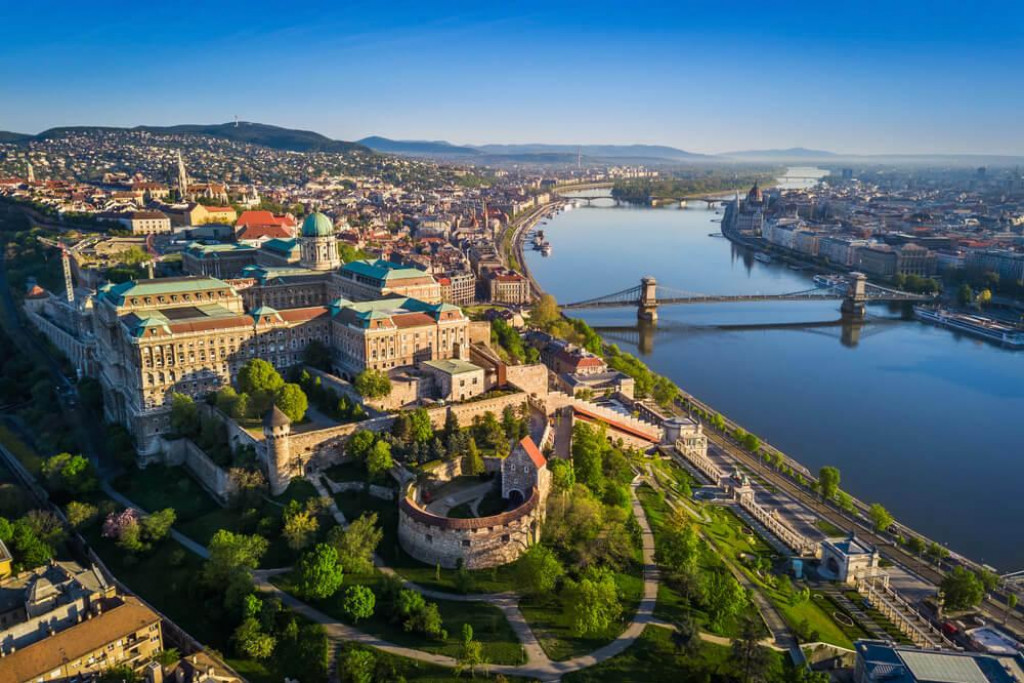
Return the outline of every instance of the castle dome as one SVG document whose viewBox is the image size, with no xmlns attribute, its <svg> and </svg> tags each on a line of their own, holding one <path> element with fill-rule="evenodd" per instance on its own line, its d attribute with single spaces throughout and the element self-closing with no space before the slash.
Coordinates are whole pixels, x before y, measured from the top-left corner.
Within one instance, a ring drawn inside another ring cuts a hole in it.
<svg viewBox="0 0 1024 683">
<path fill-rule="evenodd" d="M 301 235 L 304 237 L 328 237 L 334 235 L 334 227 L 331 219 L 322 213 L 318 212 L 314 212 L 304 219 L 301 229 Z"/>
</svg>

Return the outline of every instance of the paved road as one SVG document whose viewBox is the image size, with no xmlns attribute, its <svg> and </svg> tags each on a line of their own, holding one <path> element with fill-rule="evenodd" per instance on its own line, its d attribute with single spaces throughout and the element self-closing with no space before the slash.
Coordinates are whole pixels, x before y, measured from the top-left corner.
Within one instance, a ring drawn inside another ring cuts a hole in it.
<svg viewBox="0 0 1024 683">
<path fill-rule="evenodd" d="M 814 506 L 814 513 L 841 529 L 854 529 L 859 538 L 877 547 L 883 557 L 895 564 L 888 569 L 891 585 L 902 594 L 913 600 L 918 600 L 934 594 L 945 574 L 931 564 L 896 545 L 891 538 L 884 534 L 880 534 L 861 520 L 853 520 L 830 506 Z M 808 494 L 787 478 L 772 470 L 763 468 L 759 460 L 713 430 L 708 428 L 707 432 L 711 444 L 728 458 L 741 463 L 767 480 L 778 489 L 778 495 L 784 495 L 795 501 L 807 500 Z M 980 606 L 980 611 L 994 623 L 1004 624 L 1005 606 L 987 601 Z M 1024 634 L 1024 619 L 1018 607 L 1018 612 L 1010 617 L 1005 627 L 1018 634 Z"/>
<path fill-rule="evenodd" d="M 636 613 L 627 628 L 613 641 L 589 654 L 563 661 L 553 661 L 546 655 L 518 607 L 516 595 L 502 593 L 459 595 L 426 589 L 405 582 L 431 599 L 469 602 L 480 601 L 495 605 L 504 613 L 527 655 L 527 663 L 519 666 L 495 665 L 488 667 L 490 672 L 536 679 L 542 681 L 557 681 L 565 674 L 595 665 L 621 653 L 634 643 L 648 624 L 658 624 L 653 616 L 658 590 L 659 572 L 654 559 L 654 537 L 634 489 L 642 482 L 639 477 L 634 480 L 631 490 L 633 509 L 641 528 L 643 568 L 643 596 Z M 285 570 L 254 571 L 254 580 L 258 589 L 276 596 L 289 607 L 310 620 L 323 624 L 330 640 L 337 645 L 350 641 L 372 646 L 392 654 L 447 667 L 454 667 L 457 663 L 451 658 L 397 645 L 342 623 L 270 584 L 269 577 Z M 390 573 L 394 571 L 381 564 L 377 557 L 379 569 Z"/>
</svg>

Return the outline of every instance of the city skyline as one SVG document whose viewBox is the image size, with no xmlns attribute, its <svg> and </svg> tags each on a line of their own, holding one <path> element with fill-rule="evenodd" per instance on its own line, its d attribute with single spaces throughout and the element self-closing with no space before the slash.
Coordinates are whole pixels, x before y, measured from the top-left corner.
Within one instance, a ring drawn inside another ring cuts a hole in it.
<svg viewBox="0 0 1024 683">
<path fill-rule="evenodd" d="M 11 38 L 0 49 L 0 129 L 28 133 L 65 125 L 165 125 L 244 120 L 317 131 L 335 139 L 355 140 L 375 134 L 394 139 L 446 140 L 455 144 L 663 144 L 698 153 L 802 147 L 846 154 L 1024 154 L 1024 135 L 1013 119 L 1022 99 L 1015 70 L 1024 49 L 1013 40 L 1024 13 L 1011 5 L 963 8 L 952 3 L 830 8 L 827 16 L 814 6 L 764 8 L 743 3 L 728 14 L 692 6 L 621 8 L 603 2 L 584 6 L 526 4 L 510 10 L 455 3 L 442 8 L 397 2 L 386 16 L 364 2 L 326 8 L 226 3 L 216 18 L 198 5 L 136 8 L 130 14 L 104 7 L 85 9 L 51 2 L 46 31 L 37 31 L 38 9 L 9 8 Z"/>
</svg>

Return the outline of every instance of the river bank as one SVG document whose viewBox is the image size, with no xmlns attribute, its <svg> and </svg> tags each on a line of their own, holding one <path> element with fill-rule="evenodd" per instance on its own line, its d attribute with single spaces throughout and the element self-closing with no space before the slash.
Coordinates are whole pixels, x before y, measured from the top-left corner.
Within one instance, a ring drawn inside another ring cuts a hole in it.
<svg viewBox="0 0 1024 683">
<path fill-rule="evenodd" d="M 823 324 L 836 319 L 836 304 L 824 302 L 663 306 L 658 326 L 638 327 L 634 309 L 587 311 L 580 314 L 605 340 L 637 355 L 651 368 L 815 472 L 826 464 L 842 469 L 843 487 L 862 499 L 880 501 L 902 522 L 947 547 L 1007 572 L 1024 567 L 1024 531 L 1007 522 L 1024 516 L 1024 505 L 1013 477 L 1024 476 L 1024 465 L 1011 458 L 1018 437 L 1012 425 L 1024 406 L 1024 368 L 1005 363 L 1008 352 L 949 331 L 902 319 L 901 307 L 872 304 L 866 324 L 848 329 Z M 750 252 L 710 236 L 722 215 L 702 208 L 672 209 L 617 207 L 583 207 L 556 216 L 544 230 L 555 251 L 546 259 L 527 251 L 524 258 L 536 287 L 564 301 L 582 300 L 637 285 L 641 275 L 652 275 L 671 288 L 720 294 L 777 293 L 811 288 L 810 274 L 754 260 Z"/>
</svg>

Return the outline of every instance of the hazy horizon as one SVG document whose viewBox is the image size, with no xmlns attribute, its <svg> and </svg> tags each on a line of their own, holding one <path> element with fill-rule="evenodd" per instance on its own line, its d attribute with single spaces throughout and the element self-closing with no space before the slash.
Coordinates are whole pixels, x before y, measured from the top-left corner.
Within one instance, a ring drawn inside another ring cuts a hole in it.
<svg viewBox="0 0 1024 683">
<path fill-rule="evenodd" d="M 737 2 L 727 14 L 703 6 L 521 3 L 513 10 L 462 2 L 431 6 L 401 1 L 380 12 L 373 3 L 342 3 L 322 8 L 273 2 L 223 3 L 219 13 L 199 3 L 124 8 L 51 2 L 7 7 L 8 40 L 0 46 L 0 130 L 31 133 L 66 125 L 166 125 L 243 120 L 315 131 L 336 139 L 355 140 L 374 135 L 400 140 L 443 140 L 456 144 L 651 144 L 705 154 L 800 147 L 844 154 L 913 154 L 1024 155 L 1024 134 L 1015 118 L 1024 100 L 1019 69 L 1024 47 L 1015 37 L 1024 23 L 1024 9 L 1012 4 L 964 7 L 956 3 L 867 3 L 823 9 L 819 4 L 779 7 Z"/>
</svg>

